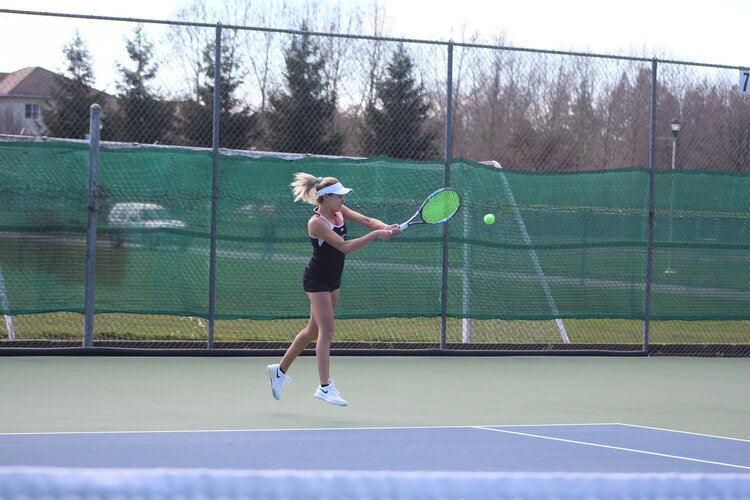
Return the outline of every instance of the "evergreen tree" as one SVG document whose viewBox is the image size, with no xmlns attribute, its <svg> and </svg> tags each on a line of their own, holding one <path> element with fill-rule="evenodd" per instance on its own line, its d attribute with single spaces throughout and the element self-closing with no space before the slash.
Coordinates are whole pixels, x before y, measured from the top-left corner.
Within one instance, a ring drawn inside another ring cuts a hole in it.
<svg viewBox="0 0 750 500">
<path fill-rule="evenodd" d="M 80 34 L 77 30 L 73 40 L 62 49 L 67 61 L 66 74 L 58 79 L 56 88 L 51 92 L 51 101 L 42 108 L 43 118 L 47 134 L 53 137 L 83 139 L 89 131 L 89 111 L 91 104 L 97 101 L 95 92 L 91 87 L 94 82 L 91 56 Z M 98 103 L 103 106 L 103 102 Z"/>
<path fill-rule="evenodd" d="M 157 76 L 158 65 L 152 62 L 153 54 L 153 44 L 146 39 L 142 25 L 138 25 L 134 30 L 134 38 L 125 42 L 128 55 L 135 66 L 132 70 L 117 63 L 117 68 L 122 80 L 116 84 L 119 91 L 119 110 L 107 119 L 107 125 L 101 134 L 107 139 L 152 144 L 165 141 L 169 133 L 174 108 L 169 103 L 160 101 L 158 97 L 149 87 L 150 81 Z"/>
<path fill-rule="evenodd" d="M 377 84 L 375 100 L 367 106 L 365 114 L 365 132 L 363 138 L 363 147 L 369 156 L 383 155 L 404 159 L 431 159 L 438 156 L 434 143 L 435 133 L 425 129 L 425 123 L 430 106 L 426 98 L 423 86 L 415 80 L 413 64 L 402 43 L 395 52 L 387 67 L 385 79 Z"/>
<path fill-rule="evenodd" d="M 294 38 L 285 56 L 286 68 L 286 93 L 279 93 L 270 97 L 271 111 L 269 117 L 270 131 L 269 146 L 277 151 L 315 154 L 340 155 L 343 147 L 343 136 L 335 131 L 334 122 L 336 107 L 336 97 L 326 92 L 322 76 L 324 61 L 319 55 L 319 49 L 313 42 L 308 33 Z"/>
<path fill-rule="evenodd" d="M 247 148 L 256 137 L 257 120 L 247 107 L 240 107 L 240 101 L 236 96 L 236 91 L 243 82 L 239 74 L 239 65 L 233 44 L 222 42 L 220 69 L 220 98 L 219 102 L 220 124 L 220 147 L 239 149 Z M 182 134 L 190 145 L 209 148 L 212 144 L 213 128 L 213 114 L 215 67 L 214 61 L 215 45 L 212 41 L 203 50 L 201 68 L 202 80 L 197 87 L 197 99 L 189 101 L 184 105 L 183 114 Z"/>
</svg>

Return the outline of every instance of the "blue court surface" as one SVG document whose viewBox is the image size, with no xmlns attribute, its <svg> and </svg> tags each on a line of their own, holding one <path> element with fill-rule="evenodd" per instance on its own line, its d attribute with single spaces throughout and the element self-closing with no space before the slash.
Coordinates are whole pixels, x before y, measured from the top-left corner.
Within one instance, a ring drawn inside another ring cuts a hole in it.
<svg viewBox="0 0 750 500">
<path fill-rule="evenodd" d="M 175 468 L 236 470 L 415 471 L 559 473 L 730 473 L 750 474 L 750 441 L 621 424 L 590 425 L 491 426 L 335 429 L 161 432 L 0 434 L 0 467 L 133 468 Z"/>
<path fill-rule="evenodd" d="M 750 441 L 621 424 L 574 425 L 358 428 L 275 430 L 0 434 L 0 498 L 4 500 L 59 499 L 124 499 L 329 500 L 553 500 L 676 500 L 750 500 Z"/>
</svg>

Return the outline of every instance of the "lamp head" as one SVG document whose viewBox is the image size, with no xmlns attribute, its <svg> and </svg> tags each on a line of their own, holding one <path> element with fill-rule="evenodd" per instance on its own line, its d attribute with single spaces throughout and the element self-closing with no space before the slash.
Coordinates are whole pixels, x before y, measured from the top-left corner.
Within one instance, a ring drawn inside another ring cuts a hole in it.
<svg viewBox="0 0 750 500">
<path fill-rule="evenodd" d="M 670 125 L 673 135 L 676 137 L 679 132 L 680 131 L 682 126 L 682 122 L 678 119 L 676 118 L 670 121 Z"/>
</svg>

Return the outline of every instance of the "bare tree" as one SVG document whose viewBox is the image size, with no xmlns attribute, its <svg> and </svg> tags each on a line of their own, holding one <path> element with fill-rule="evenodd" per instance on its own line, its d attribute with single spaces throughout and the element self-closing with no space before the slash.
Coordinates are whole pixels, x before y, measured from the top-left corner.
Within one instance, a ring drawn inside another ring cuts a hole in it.
<svg viewBox="0 0 750 500">
<path fill-rule="evenodd" d="M 679 138 L 678 168 L 744 171 L 750 171 L 750 104 L 733 87 L 733 83 L 728 78 L 722 82 L 711 82 L 704 80 L 694 83 L 687 91 L 681 100 L 681 116 L 683 125 Z"/>
<path fill-rule="evenodd" d="M 198 98 L 201 75 L 202 54 L 206 46 L 215 40 L 215 33 L 213 29 L 186 25 L 171 25 L 168 35 L 168 40 L 172 47 L 172 53 L 179 62 L 179 67 L 183 74 L 183 81 L 188 83 L 187 95 L 181 97 L 196 99 Z M 189 22 L 192 21 L 210 19 L 211 17 L 205 3 L 199 0 L 193 0 L 190 4 L 178 10 L 175 17 L 179 20 Z"/>
<path fill-rule="evenodd" d="M 361 67 L 362 75 L 361 82 L 362 88 L 359 109 L 363 110 L 368 105 L 374 102 L 377 82 L 381 80 L 384 72 L 384 62 L 386 58 L 386 50 L 385 43 L 381 41 L 370 41 L 360 51 L 360 60 L 364 62 Z M 377 0 L 372 0 L 367 10 L 362 11 L 362 25 L 363 33 L 369 35 L 377 37 L 384 37 L 388 35 L 385 7 Z"/>
</svg>

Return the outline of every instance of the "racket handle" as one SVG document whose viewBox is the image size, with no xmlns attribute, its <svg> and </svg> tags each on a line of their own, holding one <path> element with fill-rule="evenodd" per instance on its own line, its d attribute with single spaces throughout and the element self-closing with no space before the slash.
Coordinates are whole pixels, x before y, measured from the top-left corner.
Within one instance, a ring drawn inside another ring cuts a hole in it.
<svg viewBox="0 0 750 500">
<path fill-rule="evenodd" d="M 404 223 L 399 226 L 399 230 L 402 232 L 409 227 L 408 223 Z"/>
</svg>

